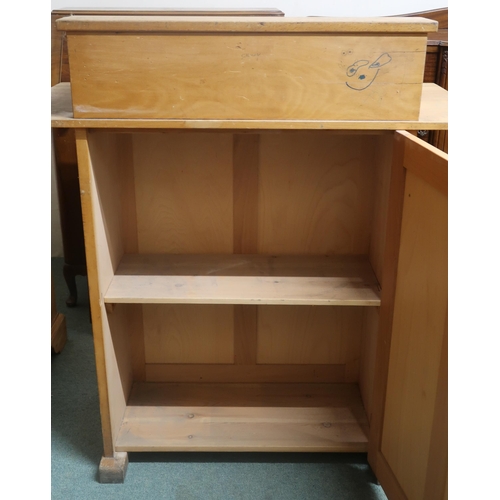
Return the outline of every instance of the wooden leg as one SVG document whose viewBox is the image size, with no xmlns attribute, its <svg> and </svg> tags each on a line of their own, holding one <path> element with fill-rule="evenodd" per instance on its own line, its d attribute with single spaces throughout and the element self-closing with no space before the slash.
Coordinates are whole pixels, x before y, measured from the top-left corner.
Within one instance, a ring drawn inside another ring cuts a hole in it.
<svg viewBox="0 0 500 500">
<path fill-rule="evenodd" d="M 76 275 L 74 272 L 73 267 L 65 264 L 63 268 L 63 272 L 64 278 L 70 294 L 66 301 L 66 305 L 69 307 L 73 307 L 76 306 L 77 300 L 77 290 L 75 277 Z"/>
<path fill-rule="evenodd" d="M 99 482 L 104 484 L 117 483 L 124 483 L 128 463 L 128 452 L 116 452 L 113 457 L 102 457 L 99 467 Z"/>
<path fill-rule="evenodd" d="M 66 321 L 65 316 L 57 311 L 55 292 L 52 280 L 51 278 L 51 317 L 52 321 L 51 332 L 51 342 L 52 352 L 57 354 L 61 352 L 67 340 L 67 334 Z"/>
<path fill-rule="evenodd" d="M 63 267 L 63 275 L 69 290 L 70 294 L 66 301 L 66 305 L 69 307 L 75 307 L 77 304 L 78 295 L 75 277 L 78 275 L 82 276 L 86 276 L 86 266 L 78 266 L 67 264 L 65 263 Z"/>
</svg>

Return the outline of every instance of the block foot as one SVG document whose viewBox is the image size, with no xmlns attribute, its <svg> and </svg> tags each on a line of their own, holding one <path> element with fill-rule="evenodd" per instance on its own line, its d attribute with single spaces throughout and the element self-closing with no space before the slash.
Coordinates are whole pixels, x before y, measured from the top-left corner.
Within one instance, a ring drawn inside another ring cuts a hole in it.
<svg viewBox="0 0 500 500">
<path fill-rule="evenodd" d="M 113 457 L 102 457 L 99 467 L 99 482 L 104 484 L 107 483 L 111 483 L 115 484 L 124 482 L 128 463 L 128 452 L 116 452 Z"/>
</svg>

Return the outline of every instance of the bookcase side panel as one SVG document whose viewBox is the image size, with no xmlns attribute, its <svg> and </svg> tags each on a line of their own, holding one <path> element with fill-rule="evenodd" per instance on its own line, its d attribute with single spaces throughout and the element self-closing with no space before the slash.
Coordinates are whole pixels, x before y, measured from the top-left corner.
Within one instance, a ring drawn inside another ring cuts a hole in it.
<svg viewBox="0 0 500 500">
<path fill-rule="evenodd" d="M 76 130 L 76 137 L 86 249 L 92 319 L 104 446 L 104 455 L 110 457 L 114 454 L 114 444 L 123 416 L 132 380 L 129 367 L 128 357 L 121 358 L 114 346 L 109 320 L 103 300 L 103 295 L 109 285 L 123 253 L 123 242 L 121 232 L 122 200 L 119 179 L 119 157 L 116 136 L 108 133 L 92 133 L 82 130 Z"/>
</svg>

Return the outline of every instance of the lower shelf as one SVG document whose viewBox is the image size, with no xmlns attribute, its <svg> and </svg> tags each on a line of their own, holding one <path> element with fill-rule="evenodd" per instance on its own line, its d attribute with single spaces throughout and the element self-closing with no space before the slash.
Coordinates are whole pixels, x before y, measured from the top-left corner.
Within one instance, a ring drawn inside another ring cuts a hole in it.
<svg viewBox="0 0 500 500">
<path fill-rule="evenodd" d="M 368 423 L 357 385 L 351 384 L 193 384 L 139 383 L 134 385 L 117 438 L 115 447 L 117 451 L 229 451 L 320 452 L 367 452 Z"/>
</svg>

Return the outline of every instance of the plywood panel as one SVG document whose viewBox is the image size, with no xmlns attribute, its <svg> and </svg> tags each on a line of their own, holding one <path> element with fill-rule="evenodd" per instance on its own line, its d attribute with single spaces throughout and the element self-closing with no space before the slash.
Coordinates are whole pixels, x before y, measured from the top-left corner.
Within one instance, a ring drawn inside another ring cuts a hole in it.
<svg viewBox="0 0 500 500">
<path fill-rule="evenodd" d="M 92 172 L 95 183 L 95 192 L 94 196 L 95 218 L 100 217 L 100 221 L 96 221 L 97 227 L 102 230 L 103 241 L 96 240 L 97 250 L 99 257 L 99 273 L 100 283 L 103 292 L 107 289 L 110 277 L 117 268 L 124 251 L 122 232 L 122 207 L 121 184 L 120 180 L 123 176 L 120 169 L 119 153 L 120 149 L 117 135 L 107 131 L 89 132 L 89 152 L 92 164 Z M 96 232 L 96 237 L 100 236 Z"/>
<path fill-rule="evenodd" d="M 149 304 L 143 306 L 143 314 L 145 345 L 145 355 L 146 363 L 233 363 L 234 357 L 234 343 L 233 339 L 234 321 L 233 306 L 179 305 L 159 305 Z"/>
<path fill-rule="evenodd" d="M 375 179 L 373 215 L 369 255 L 370 262 L 379 282 L 382 286 L 383 268 L 383 264 L 386 236 L 387 212 L 389 204 L 389 190 L 391 174 L 391 167 L 394 143 L 393 133 L 388 133 L 380 136 L 377 140 L 375 169 L 376 175 Z"/>
<path fill-rule="evenodd" d="M 259 308 L 258 316 L 258 347 L 257 362 L 263 364 L 345 364 L 359 359 L 363 317 L 363 309 L 342 307 L 326 307 L 304 306 L 300 307 L 286 306 L 267 306 Z"/>
<path fill-rule="evenodd" d="M 362 286 L 377 288 L 377 282 L 367 258 L 362 255 L 313 255 L 213 254 L 129 254 L 124 255 L 116 272 L 116 276 L 178 276 L 261 277 L 327 277 L 348 278 Z"/>
<path fill-rule="evenodd" d="M 158 134 L 134 134 L 134 173 L 136 185 L 138 244 L 140 252 L 165 253 L 231 253 L 233 249 L 232 134 L 196 134 L 158 133 Z"/>
<path fill-rule="evenodd" d="M 129 406 L 193 406 L 226 407 L 230 406 L 247 407 L 339 407 L 343 406 L 351 408 L 352 413 L 361 420 L 366 413 L 360 408 L 359 399 L 359 390 L 356 384 L 335 384 L 281 383 L 277 384 L 267 383 L 234 383 L 230 380 L 225 383 L 135 383 L 128 402 Z"/>
<path fill-rule="evenodd" d="M 381 450 L 408 498 L 423 499 L 433 424 L 442 349 L 447 317 L 447 197 L 409 170 L 406 175 L 405 204 L 403 215 L 399 264 L 396 292 L 387 390 Z"/>
<path fill-rule="evenodd" d="M 186 34 L 182 33 L 115 33 L 111 36 L 94 33 L 67 33 L 73 91 L 74 117 L 125 118 L 274 119 L 418 119 L 426 50 L 426 33 L 405 36 L 389 35 L 359 36 L 332 34 L 287 34 L 209 33 Z M 173 19 L 168 28 L 176 31 L 176 23 Z M 89 29 L 91 24 L 96 19 L 89 18 Z M 177 31 L 183 28 L 178 22 Z"/>
<path fill-rule="evenodd" d="M 138 253 L 137 221 L 134 172 L 133 159 L 133 147 L 132 134 L 118 134 L 117 139 L 119 170 L 119 175 L 122 199 L 122 222 L 123 244 L 125 253 Z"/>
<path fill-rule="evenodd" d="M 313 365 L 271 365 L 217 364 L 146 364 L 146 381 L 151 382 L 217 382 L 228 383 L 226 381 L 248 383 L 346 383 L 345 364 Z"/>
<path fill-rule="evenodd" d="M 145 362 L 145 349 L 144 328 L 142 312 L 142 305 L 138 304 L 126 304 L 128 327 L 130 338 L 130 352 L 133 376 L 133 381 L 145 381 L 146 377 Z"/>
<path fill-rule="evenodd" d="M 375 175 L 373 164 L 375 136 L 293 134 L 267 134 L 261 137 L 261 155 L 259 175 L 259 253 L 278 254 L 322 254 L 343 253 L 368 254 L 371 219 L 373 208 L 373 191 Z"/>
<path fill-rule="evenodd" d="M 130 309 L 130 305 L 120 305 L 114 306 L 112 312 L 107 314 L 104 320 L 106 323 L 106 329 L 109 329 L 111 343 L 108 348 L 116 357 L 117 373 L 121 381 L 121 385 L 120 398 L 127 402 L 134 378 L 134 367 L 132 361 L 134 353 L 131 349 L 132 334 L 140 332 L 133 332 L 132 329 L 136 324 L 133 320 L 134 309 Z"/>
<path fill-rule="evenodd" d="M 257 356 L 257 326 L 258 306 L 245 306 L 235 305 L 234 310 L 234 360 L 235 364 L 244 365 L 255 365 Z"/>
<path fill-rule="evenodd" d="M 265 253 L 303 254 L 352 253 L 368 253 L 373 195 L 372 191 L 375 175 L 372 160 L 376 138 L 371 136 L 314 135 L 304 133 L 266 135 L 261 138 L 259 209 L 259 251 Z M 306 364 L 339 363 L 347 365 L 350 379 L 357 380 L 362 312 L 341 312 L 344 308 L 330 308 L 320 311 L 314 307 L 292 308 L 265 308 L 259 309 L 258 324 L 258 363 L 293 363 Z"/>
<path fill-rule="evenodd" d="M 233 186 L 234 214 L 233 218 L 234 226 L 234 253 L 252 254 L 257 253 L 258 219 L 258 190 L 259 186 L 258 177 L 259 173 L 260 139 L 260 134 L 234 134 L 233 157 L 233 168 L 234 175 Z"/>
<path fill-rule="evenodd" d="M 256 254 L 258 250 L 257 240 L 258 234 L 258 184 L 260 152 L 260 134 L 235 134 L 233 138 L 233 217 L 234 243 L 233 250 L 235 254 Z M 234 363 L 242 365 L 255 365 L 257 354 L 257 307 L 235 305 L 234 310 L 234 338 L 235 350 Z"/>
</svg>

